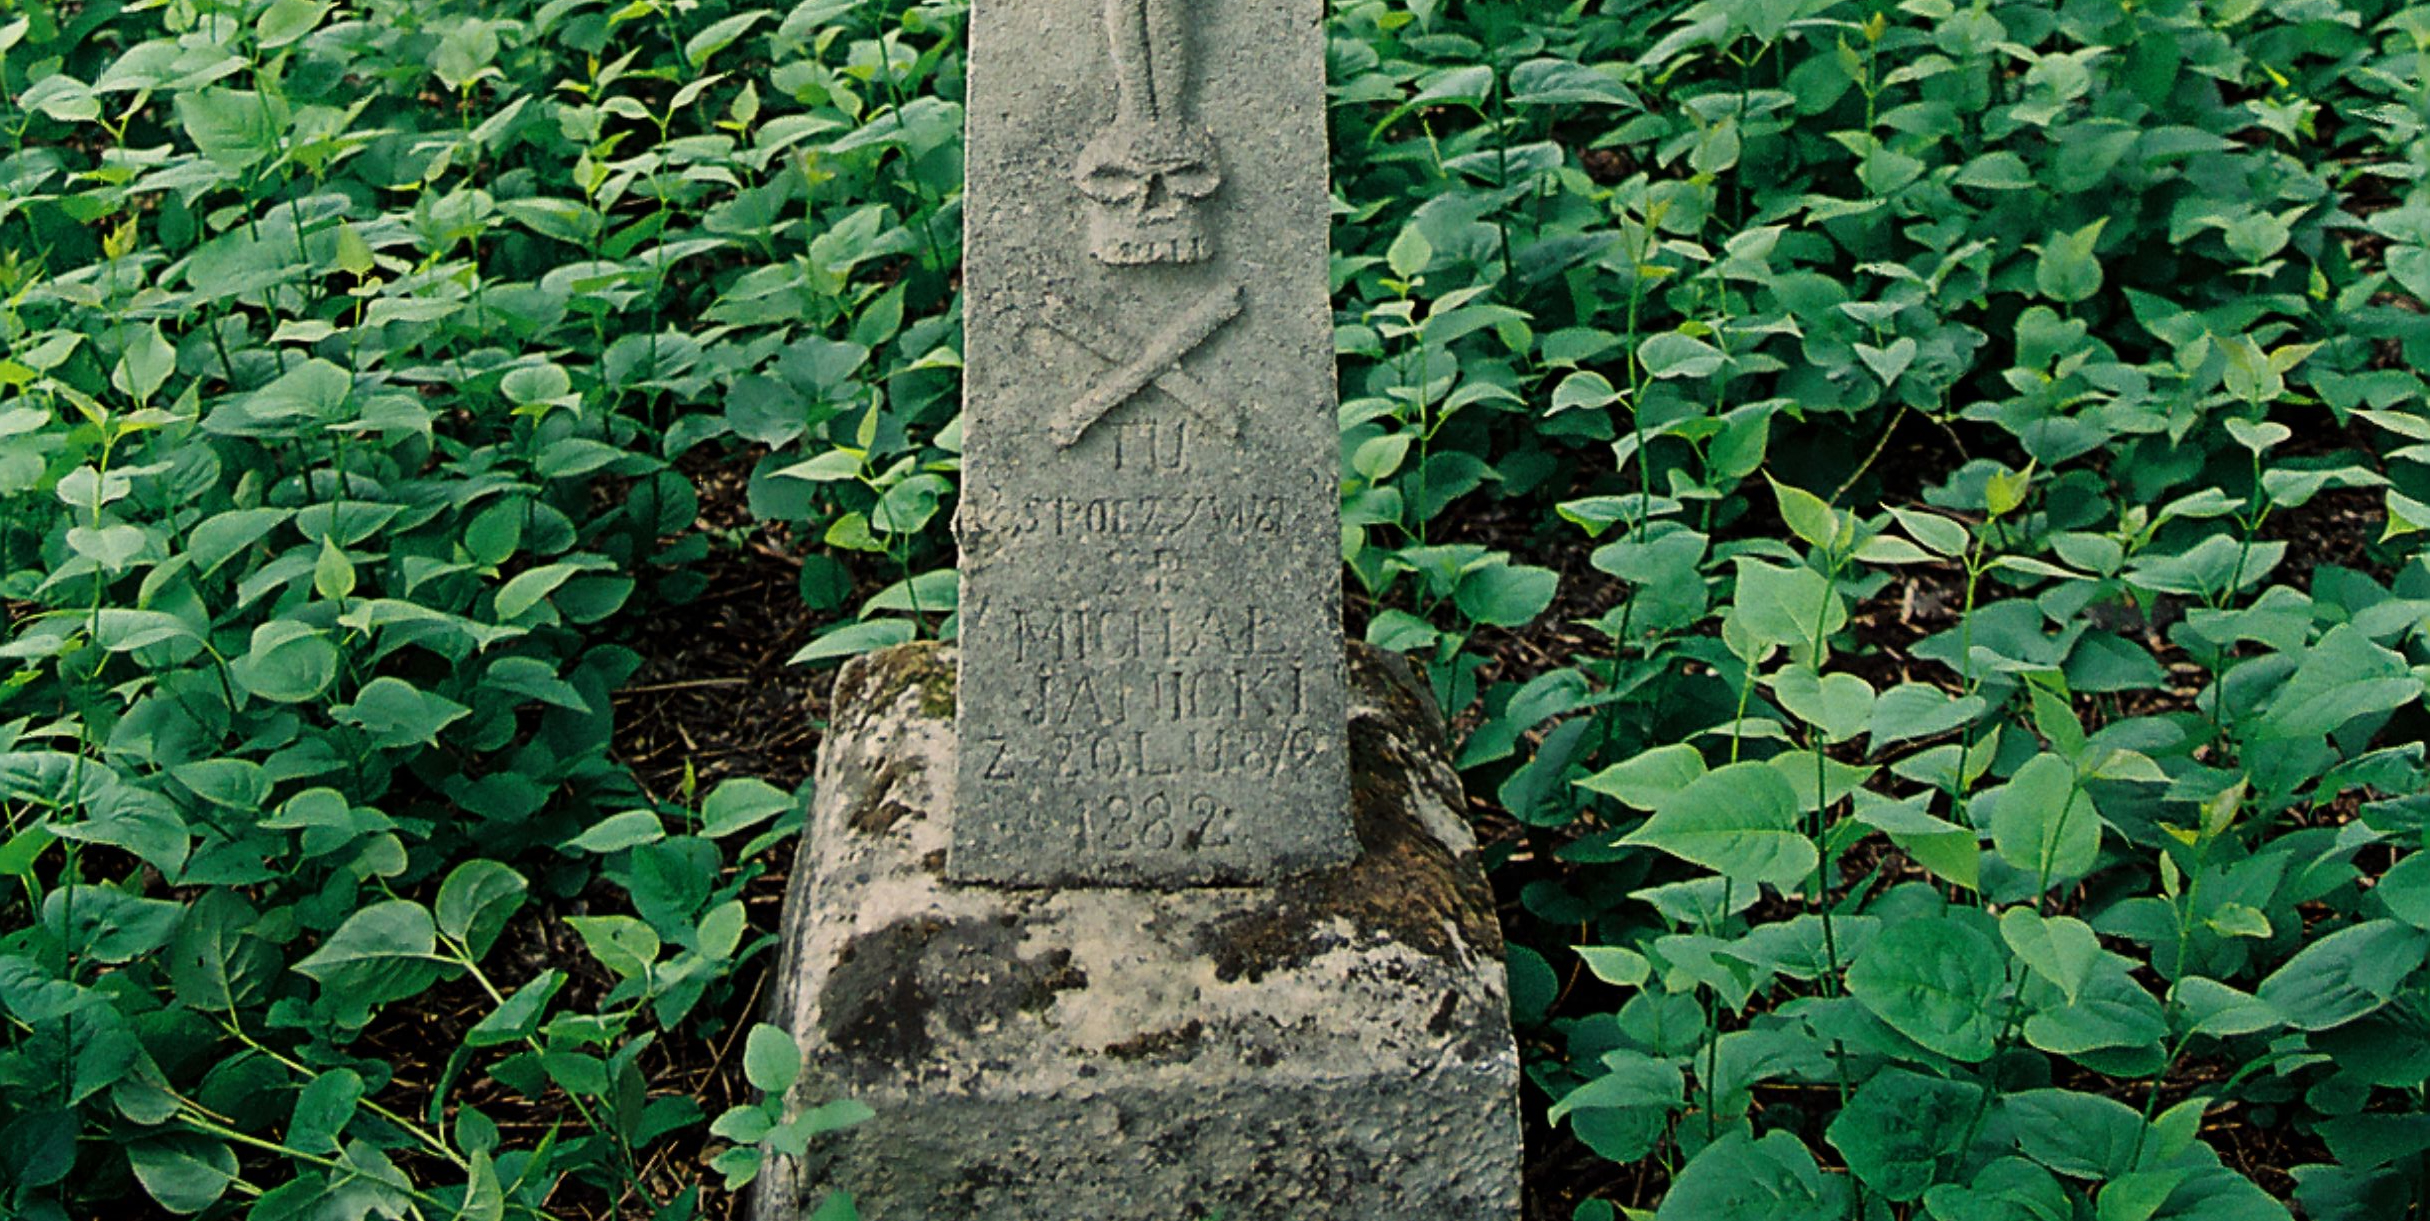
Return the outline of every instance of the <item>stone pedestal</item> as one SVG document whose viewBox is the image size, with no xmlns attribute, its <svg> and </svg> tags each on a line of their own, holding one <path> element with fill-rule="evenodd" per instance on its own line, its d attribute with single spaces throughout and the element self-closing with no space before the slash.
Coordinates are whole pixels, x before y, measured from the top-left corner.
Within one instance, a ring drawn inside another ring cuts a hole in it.
<svg viewBox="0 0 2430 1221">
<path fill-rule="evenodd" d="M 1501 941 L 1433 706 L 1397 658 L 1355 647 L 1350 656 L 1352 813 L 1362 852 L 1351 864 L 1248 889 L 1017 889 L 953 883 L 944 876 L 956 761 L 953 651 L 916 644 L 857 659 L 840 674 L 811 817 L 786 904 L 783 965 L 771 1013 L 806 1050 L 797 1106 L 849 1095 L 876 1109 L 875 1121 L 819 1141 L 804 1160 L 775 1160 L 758 1183 L 754 1221 L 793 1221 L 835 1186 L 854 1192 L 866 1221 L 1318 1221 L 1401 1217 L 1443 1221 L 1516 1221 L 1519 1192 L 1518 1064 L 1507 1017 Z"/>
</svg>

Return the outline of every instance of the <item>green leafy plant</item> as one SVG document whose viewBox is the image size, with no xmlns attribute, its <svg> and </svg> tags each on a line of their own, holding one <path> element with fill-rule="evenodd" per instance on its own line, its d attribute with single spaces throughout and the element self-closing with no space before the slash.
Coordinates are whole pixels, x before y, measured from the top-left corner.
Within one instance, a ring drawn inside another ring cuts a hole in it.
<svg viewBox="0 0 2430 1221">
<path fill-rule="evenodd" d="M 2424 931 L 2386 901 L 2422 848 L 2422 560 L 2405 548 L 2419 457 L 2381 439 L 2420 418 L 2424 384 L 2396 354 L 2424 334 L 2389 301 L 2411 256 L 2386 254 L 2417 176 L 2396 168 L 2429 114 L 2403 74 L 2422 51 L 2411 9 L 1711 2 L 1595 14 L 1512 5 L 1337 5 L 1345 387 L 1345 504 L 1373 642 L 1418 651 L 1469 728 L 1460 764 L 1512 819 L 1492 848 L 1523 910 L 1512 953 L 1514 1007 L 1551 1120 L 1611 1162 L 1661 1164 L 1648 1195 L 1543 1185 L 1578 1216 L 2198 1216 L 2379 1216 L 2419 1206 L 2418 1066 L 2356 1070 L 2346 1058 L 2377 1039 L 2422 1042 Z M 2263 1186 L 2196 1134 L 2223 1121 L 2311 1151 Z M 1528 572 L 1545 595 L 1502 624 L 1453 596 L 1467 572 Z M 1461 538 L 1463 522 L 1523 522 L 1496 551 Z"/>
<path fill-rule="evenodd" d="M 1344 557 L 1356 631 L 1419 662 L 1447 711 L 1510 925 L 1513 1010 L 1552 1147 L 1529 1184 L 1542 1215 L 1853 1218 L 2385 1218 L 2423 1211 L 2430 1011 L 2423 699 L 2430 518 L 2430 198 L 2423 195 L 2430 17 L 2394 0 L 2217 2 L 1331 0 Z M 184 1215 L 717 1215 L 763 1163 L 855 1122 L 849 1099 L 795 1107 L 798 1048 L 745 1013 L 769 948 L 766 856 L 798 832 L 806 794 L 743 777 L 653 788 L 617 754 L 615 696 L 642 664 L 635 625 L 675 615 L 727 568 L 774 572 L 801 594 L 804 665 L 954 628 L 962 4 L 810 0 L 778 13 L 728 4 L 169 2 L 0 13 L 0 878 L 0 1188 L 12 1213 L 63 1218 L 144 1201 Z M 720 1047 L 716 1081 L 673 1073 L 677 1048 Z"/>
<path fill-rule="evenodd" d="M 952 59 L 957 11 L 808 4 L 769 27 L 764 14 L 566 4 L 508 11 L 278 0 L 34 11 L 0 22 L 5 125 L 0 395 L 0 589 L 10 624 L 0 676 L 0 914 L 1 1189 L 10 1215 L 65 1218 L 141 1195 L 175 1214 L 469 1216 L 703 1212 L 703 1183 L 668 1163 L 712 1139 L 700 1100 L 667 1079 L 665 1039 L 731 1041 L 749 977 L 773 940 L 743 895 L 800 827 L 803 796 L 746 778 L 658 797 L 612 754 L 613 697 L 642 659 L 618 640 L 633 615 L 680 614 L 709 550 L 686 450 L 782 444 L 854 406 L 864 453 L 903 434 L 877 423 L 860 363 L 901 336 L 904 298 L 935 306 L 899 275 L 888 306 L 844 282 L 856 264 L 908 246 L 838 217 L 906 199 L 897 226 L 950 232 L 937 175 L 892 177 L 906 138 L 953 144 L 952 106 L 905 90 Z M 898 566 L 946 487 L 935 475 L 867 479 Z M 804 569 L 806 591 L 848 594 L 855 575 L 830 561 Z M 950 379 L 942 318 L 909 338 Z M 859 357 L 815 332 L 852 310 Z M 932 295 L 950 254 L 927 245 Z M 797 1152 L 809 1129 L 771 1124 Z"/>
</svg>

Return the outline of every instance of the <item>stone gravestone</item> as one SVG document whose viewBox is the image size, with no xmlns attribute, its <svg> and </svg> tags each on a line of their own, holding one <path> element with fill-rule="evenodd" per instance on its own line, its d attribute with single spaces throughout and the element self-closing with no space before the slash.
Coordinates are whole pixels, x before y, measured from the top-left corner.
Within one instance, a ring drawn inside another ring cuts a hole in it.
<svg viewBox="0 0 2430 1221">
<path fill-rule="evenodd" d="M 876 1110 L 872 1122 L 770 1160 L 753 1192 L 754 1221 L 795 1221 L 837 1187 L 853 1192 L 867 1221 L 1332 1221 L 1386 1216 L 1511 1221 L 1518 1215 L 1518 1078 L 1497 924 L 1431 697 L 1395 656 L 1344 646 L 1339 625 L 1338 464 L 1327 279 L 1322 0 L 977 0 L 972 14 L 967 193 L 966 390 L 960 646 L 907 645 L 852 661 L 838 676 L 811 816 L 790 883 L 772 1015 L 805 1050 L 795 1109 L 851 1096 Z"/>
<path fill-rule="evenodd" d="M 1023 884 L 1181 884 L 1264 880 L 1355 855 L 1346 813 L 1345 682 L 1339 605 L 1338 450 L 1328 276 L 1324 47 L 1317 5 L 1276 0 L 983 0 L 973 10 L 967 162 L 965 493 L 957 524 L 962 551 L 960 730 L 963 752 L 949 869 L 955 879 Z"/>
</svg>

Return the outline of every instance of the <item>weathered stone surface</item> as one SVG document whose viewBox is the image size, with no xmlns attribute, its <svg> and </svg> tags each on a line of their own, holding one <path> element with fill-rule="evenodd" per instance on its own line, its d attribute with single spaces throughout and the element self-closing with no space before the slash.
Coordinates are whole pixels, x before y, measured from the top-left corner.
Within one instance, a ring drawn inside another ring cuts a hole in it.
<svg viewBox="0 0 2430 1221">
<path fill-rule="evenodd" d="M 1329 291 L 1322 0 L 985 0 L 972 10 L 965 207 L 965 478 L 956 531 L 961 545 L 961 763 L 948 868 L 954 878 L 1016 884 L 1185 885 L 1263 880 L 1346 860 L 1357 850 L 1346 813 L 1343 652 L 1339 625 L 1338 446 Z"/>
<path fill-rule="evenodd" d="M 869 1221 L 1098 1221 L 1326 1221 L 1383 1217 L 1512 1221 L 1518 1197 L 1517 1061 L 1507 1019 L 1501 940 L 1432 704 L 1397 659 L 1360 647 L 1351 654 L 1352 812 L 1362 851 L 1354 862 L 1257 888 L 1010 890 L 945 877 L 955 759 L 951 651 L 924 644 L 855 660 L 839 677 L 812 818 L 792 879 L 773 1014 L 807 1049 L 797 1106 L 849 1095 L 871 1104 L 878 1118 L 769 1169 L 754 1197 L 754 1221 L 793 1221 L 831 1185 L 852 1189 Z"/>
</svg>

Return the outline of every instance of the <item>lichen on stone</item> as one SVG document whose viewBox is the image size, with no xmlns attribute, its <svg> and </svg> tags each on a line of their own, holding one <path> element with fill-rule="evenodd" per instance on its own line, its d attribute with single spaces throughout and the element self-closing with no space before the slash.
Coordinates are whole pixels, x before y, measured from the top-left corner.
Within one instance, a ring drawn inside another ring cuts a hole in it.
<svg viewBox="0 0 2430 1221">
<path fill-rule="evenodd" d="M 917 813 L 914 807 L 902 799 L 898 788 L 921 775 L 923 770 L 916 757 L 906 756 L 889 760 L 873 777 L 859 786 L 859 795 L 845 817 L 846 826 L 860 834 L 874 836 L 885 834 L 905 817 Z"/>
<path fill-rule="evenodd" d="M 1175 1026 L 1142 1033 L 1132 1038 L 1110 1044 L 1104 1048 L 1104 1055 L 1117 1060 L 1133 1062 L 1154 1058 L 1168 1058 L 1187 1053 L 1205 1039 L 1206 1025 L 1195 1017 Z"/>
</svg>

